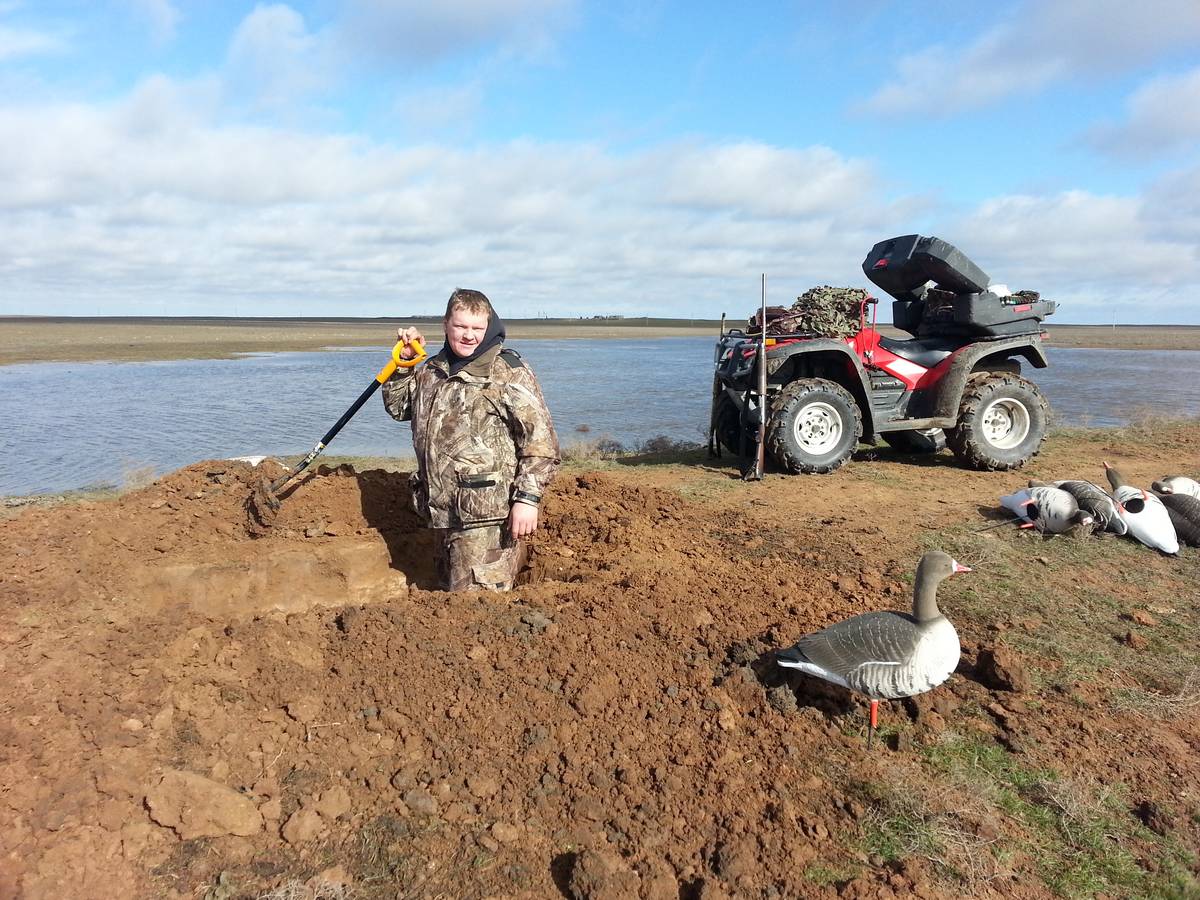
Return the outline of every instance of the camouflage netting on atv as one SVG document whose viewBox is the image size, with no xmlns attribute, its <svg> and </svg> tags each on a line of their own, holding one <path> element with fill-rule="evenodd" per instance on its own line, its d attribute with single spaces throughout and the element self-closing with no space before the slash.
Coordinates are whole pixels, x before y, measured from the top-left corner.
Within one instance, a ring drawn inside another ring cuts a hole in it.
<svg viewBox="0 0 1200 900">
<path fill-rule="evenodd" d="M 808 333 L 834 338 L 845 338 L 853 335 L 859 331 L 861 305 L 868 295 L 864 289 L 824 285 L 812 288 L 799 297 L 789 310 L 774 318 L 768 317 L 767 334 L 785 334 Z"/>
</svg>

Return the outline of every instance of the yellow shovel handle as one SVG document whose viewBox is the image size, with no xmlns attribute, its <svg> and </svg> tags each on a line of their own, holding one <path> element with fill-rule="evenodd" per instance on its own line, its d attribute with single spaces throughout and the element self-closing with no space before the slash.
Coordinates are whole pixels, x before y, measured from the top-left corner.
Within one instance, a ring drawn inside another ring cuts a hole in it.
<svg viewBox="0 0 1200 900">
<path fill-rule="evenodd" d="M 381 384 L 388 380 L 397 368 L 412 368 L 427 358 L 427 353 L 420 339 L 407 343 L 402 341 L 396 343 L 391 352 L 392 360 L 380 370 L 375 379 Z M 405 346 L 410 346 L 417 352 L 412 359 L 405 359 L 400 355 Z"/>
</svg>

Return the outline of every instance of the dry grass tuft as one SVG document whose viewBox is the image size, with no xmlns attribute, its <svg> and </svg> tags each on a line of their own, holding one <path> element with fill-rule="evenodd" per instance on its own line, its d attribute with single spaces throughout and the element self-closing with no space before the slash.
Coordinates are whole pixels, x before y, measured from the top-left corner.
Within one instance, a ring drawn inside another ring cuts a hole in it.
<svg viewBox="0 0 1200 900">
<path fill-rule="evenodd" d="M 1178 691 L 1172 694 L 1167 694 L 1135 687 L 1128 687 L 1118 691 L 1113 705 L 1115 709 L 1135 712 L 1161 719 L 1172 719 L 1180 717 L 1200 707 L 1200 668 L 1194 668 L 1186 675 Z"/>
<path fill-rule="evenodd" d="M 126 464 L 122 469 L 121 484 L 125 490 L 137 490 L 148 486 L 154 482 L 158 477 L 155 467 L 149 464 L 137 465 Z"/>
<path fill-rule="evenodd" d="M 348 885 L 320 880 L 305 883 L 292 878 L 268 892 L 258 896 L 255 900 L 351 900 L 354 896 L 354 888 Z"/>
<path fill-rule="evenodd" d="M 621 443 L 609 437 L 601 437 L 593 439 L 573 442 L 562 448 L 561 455 L 564 462 L 577 463 L 591 463 L 615 459 L 626 454 L 627 450 Z"/>
</svg>

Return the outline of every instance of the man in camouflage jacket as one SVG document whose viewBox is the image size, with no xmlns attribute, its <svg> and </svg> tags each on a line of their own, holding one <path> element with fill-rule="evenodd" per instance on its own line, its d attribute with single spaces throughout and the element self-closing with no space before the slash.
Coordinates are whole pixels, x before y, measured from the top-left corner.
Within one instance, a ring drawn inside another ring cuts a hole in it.
<svg viewBox="0 0 1200 900">
<path fill-rule="evenodd" d="M 540 500 L 559 467 L 559 447 L 552 420 L 533 372 L 515 351 L 503 348 L 504 326 L 481 292 L 458 289 L 451 297 L 443 320 L 446 345 L 418 369 L 400 368 L 381 388 L 387 412 L 398 421 L 411 421 L 418 470 L 412 477 L 414 507 L 438 533 L 438 575 L 445 590 L 509 590 L 525 556 L 522 541 L 537 529 Z M 407 359 L 416 354 L 411 342 L 424 339 L 415 328 L 398 331 Z"/>
</svg>

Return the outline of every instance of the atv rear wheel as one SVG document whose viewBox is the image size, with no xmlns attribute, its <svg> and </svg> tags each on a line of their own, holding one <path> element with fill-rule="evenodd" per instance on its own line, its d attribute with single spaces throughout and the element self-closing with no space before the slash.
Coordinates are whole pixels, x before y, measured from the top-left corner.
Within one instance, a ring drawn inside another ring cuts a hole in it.
<svg viewBox="0 0 1200 900">
<path fill-rule="evenodd" d="M 848 461 L 862 434 L 861 412 L 852 395 L 841 385 L 825 379 L 814 378 L 795 381 L 784 387 L 775 399 L 767 428 L 767 448 L 781 467 L 792 472 L 823 474 L 834 471 Z"/>
<path fill-rule="evenodd" d="M 944 432 L 939 428 L 932 428 L 901 431 L 884 432 L 880 435 L 891 447 L 903 453 L 918 454 L 930 454 L 939 452 L 947 447 L 947 442 Z"/>
<path fill-rule="evenodd" d="M 1020 376 L 1006 373 L 981 372 L 972 375 L 968 381 L 960 402 L 957 426 L 946 433 L 948 446 L 960 460 L 973 468 L 987 470 L 1007 470 L 1021 467 L 1038 453 L 1046 435 L 1048 404 L 1035 384 Z"/>
</svg>

